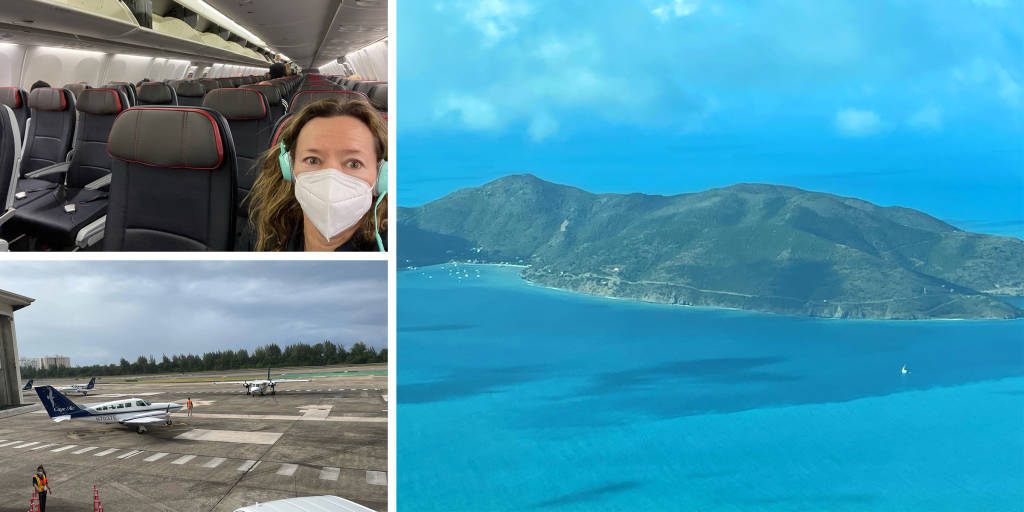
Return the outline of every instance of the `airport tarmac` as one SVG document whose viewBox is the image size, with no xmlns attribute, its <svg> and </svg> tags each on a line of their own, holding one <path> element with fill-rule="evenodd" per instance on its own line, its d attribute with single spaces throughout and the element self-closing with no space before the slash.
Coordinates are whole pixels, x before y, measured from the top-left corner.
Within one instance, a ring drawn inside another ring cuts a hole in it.
<svg viewBox="0 0 1024 512">
<path fill-rule="evenodd" d="M 276 395 L 248 396 L 241 385 L 215 384 L 194 379 L 240 380 L 238 372 L 210 372 L 181 378 L 188 382 L 162 382 L 173 378 L 115 384 L 104 378 L 89 396 L 67 395 L 78 404 L 96 403 L 134 395 L 155 402 L 173 401 L 183 405 L 190 395 L 195 406 L 191 418 L 184 411 L 174 414 L 172 426 L 154 425 L 145 434 L 137 434 L 133 428 L 81 420 L 55 424 L 41 409 L 0 419 L 0 511 L 26 511 L 31 493 L 31 476 L 38 464 L 45 466 L 54 491 L 47 499 L 51 510 L 91 510 L 94 484 L 99 490 L 104 510 L 206 511 L 229 512 L 246 505 L 283 498 L 325 494 L 341 496 L 376 510 L 387 510 L 388 459 L 387 442 L 387 376 L 354 371 L 349 374 L 315 378 L 312 382 L 278 383 Z M 27 404 L 39 404 L 34 392 L 28 391 L 23 395 Z M 41 380 L 39 384 L 64 385 L 68 379 Z M 329 374 L 321 368 L 304 368 L 306 374 Z M 260 370 L 248 372 L 255 378 Z"/>
</svg>

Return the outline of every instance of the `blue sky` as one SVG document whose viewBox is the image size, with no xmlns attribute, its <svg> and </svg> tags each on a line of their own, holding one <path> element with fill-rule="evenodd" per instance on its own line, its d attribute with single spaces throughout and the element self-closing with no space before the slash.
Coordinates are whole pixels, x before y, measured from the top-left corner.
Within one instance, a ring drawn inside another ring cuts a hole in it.
<svg viewBox="0 0 1024 512">
<path fill-rule="evenodd" d="M 690 0 L 583 1 L 497 0 L 435 0 L 397 3 L 397 199 L 402 206 L 420 205 L 460 188 L 478 185 L 507 174 L 526 172 L 596 192 L 684 193 L 742 182 L 776 183 L 916 208 L 970 230 L 1024 237 L 1024 4 L 1012 0 L 745 2 Z"/>
</svg>

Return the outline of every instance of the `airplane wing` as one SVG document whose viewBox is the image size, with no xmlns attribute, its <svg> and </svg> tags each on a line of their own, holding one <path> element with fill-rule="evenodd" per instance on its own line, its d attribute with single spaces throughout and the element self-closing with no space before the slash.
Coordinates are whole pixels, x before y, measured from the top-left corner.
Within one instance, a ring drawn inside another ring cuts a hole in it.
<svg viewBox="0 0 1024 512">
<path fill-rule="evenodd" d="M 255 381 L 252 380 L 248 381 L 219 381 L 213 383 L 215 384 L 250 384 L 258 382 L 259 381 Z"/>
<path fill-rule="evenodd" d="M 312 379 L 282 379 L 273 381 L 276 385 L 276 383 L 293 382 L 312 382 Z"/>
<path fill-rule="evenodd" d="M 163 410 L 152 410 L 154 411 L 149 411 L 123 419 L 119 420 L 119 423 L 124 424 L 141 424 L 163 422 L 167 414 L 167 412 Z"/>
</svg>

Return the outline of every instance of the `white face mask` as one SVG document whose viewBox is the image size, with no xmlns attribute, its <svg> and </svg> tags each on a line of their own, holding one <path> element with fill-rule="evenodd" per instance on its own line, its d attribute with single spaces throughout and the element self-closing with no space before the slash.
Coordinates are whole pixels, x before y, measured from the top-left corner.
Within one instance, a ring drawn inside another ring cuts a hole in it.
<svg viewBox="0 0 1024 512">
<path fill-rule="evenodd" d="M 335 169 L 324 169 L 297 174 L 295 178 L 295 196 L 305 214 L 320 233 L 328 240 L 356 224 L 369 209 L 372 203 L 372 186 L 364 181 Z"/>
</svg>

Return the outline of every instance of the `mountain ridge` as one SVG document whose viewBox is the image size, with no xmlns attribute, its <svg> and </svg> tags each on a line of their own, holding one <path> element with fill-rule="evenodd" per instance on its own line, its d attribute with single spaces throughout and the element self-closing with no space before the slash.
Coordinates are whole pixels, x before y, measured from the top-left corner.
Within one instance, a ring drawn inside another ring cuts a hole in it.
<svg viewBox="0 0 1024 512">
<path fill-rule="evenodd" d="M 452 261 L 526 264 L 522 277 L 543 285 L 597 295 L 667 303 L 728 307 L 802 315 L 848 318 L 1018 318 L 1023 311 L 991 295 L 1024 295 L 1024 240 L 966 232 L 925 213 L 899 206 L 879 206 L 864 200 L 773 184 L 743 183 L 697 192 L 672 195 L 596 194 L 575 187 L 547 182 L 530 174 L 504 176 L 479 187 L 458 190 L 438 200 L 413 208 L 399 208 L 399 265 L 405 267 Z"/>
</svg>

